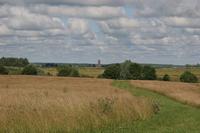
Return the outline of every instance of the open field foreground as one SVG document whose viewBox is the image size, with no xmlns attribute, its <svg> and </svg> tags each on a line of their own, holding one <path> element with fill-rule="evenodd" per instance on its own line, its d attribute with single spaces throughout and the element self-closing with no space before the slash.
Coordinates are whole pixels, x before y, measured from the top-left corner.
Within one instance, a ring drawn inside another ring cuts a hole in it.
<svg viewBox="0 0 200 133">
<path fill-rule="evenodd" d="M 20 133 L 27 132 L 64 132 L 101 132 L 107 126 L 114 131 L 114 129 L 118 130 L 121 124 L 129 123 L 135 120 L 145 119 L 153 115 L 153 108 L 151 102 L 145 98 L 133 96 L 132 94 L 127 91 L 117 89 L 111 86 L 112 80 L 73 78 L 42 77 L 22 76 L 0 76 L 0 132 L 7 132 L 11 133 L 20 132 Z"/>
<path fill-rule="evenodd" d="M 132 85 L 136 86 L 134 87 L 139 87 L 143 88 L 160 93 L 161 94 L 168 96 L 178 101 L 189 104 L 195 106 L 200 107 L 200 84 L 193 84 L 177 82 L 173 82 L 155 81 L 144 81 L 134 80 L 136 81 L 131 81 Z"/>
</svg>

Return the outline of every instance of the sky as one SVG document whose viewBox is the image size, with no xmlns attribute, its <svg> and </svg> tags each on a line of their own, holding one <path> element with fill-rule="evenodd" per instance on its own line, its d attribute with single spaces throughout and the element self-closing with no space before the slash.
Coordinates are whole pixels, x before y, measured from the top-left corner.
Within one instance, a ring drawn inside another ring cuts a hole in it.
<svg viewBox="0 0 200 133">
<path fill-rule="evenodd" d="M 71 63 L 96 63 L 100 58 L 103 64 L 121 62 L 128 59 L 135 62 L 144 63 L 169 64 L 193 64 L 200 63 L 200 0 L 0 0 L 0 57 L 26 57 L 32 62 L 48 62 Z"/>
</svg>

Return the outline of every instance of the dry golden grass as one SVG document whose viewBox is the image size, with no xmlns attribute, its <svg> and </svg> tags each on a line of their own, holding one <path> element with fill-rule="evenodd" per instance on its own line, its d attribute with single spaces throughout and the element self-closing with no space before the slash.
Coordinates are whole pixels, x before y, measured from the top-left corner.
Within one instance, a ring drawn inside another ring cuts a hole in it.
<svg viewBox="0 0 200 133">
<path fill-rule="evenodd" d="M 136 81 L 131 81 L 131 82 L 134 86 L 143 88 L 151 90 L 162 94 L 170 97 L 179 101 L 192 105 L 196 106 L 200 106 L 200 89 L 199 84 L 191 84 L 187 83 L 173 82 L 155 81 L 144 81 L 134 80 Z"/>
<path fill-rule="evenodd" d="M 125 122 L 148 117 L 153 113 L 152 107 L 146 99 L 135 97 L 123 90 L 119 90 L 111 86 L 112 80 L 93 79 L 73 78 L 44 77 L 21 76 L 0 76 L 0 132 L 47 132 L 57 130 L 72 132 L 73 129 L 83 129 L 101 127 L 109 123 L 115 123 L 123 121 Z"/>
</svg>

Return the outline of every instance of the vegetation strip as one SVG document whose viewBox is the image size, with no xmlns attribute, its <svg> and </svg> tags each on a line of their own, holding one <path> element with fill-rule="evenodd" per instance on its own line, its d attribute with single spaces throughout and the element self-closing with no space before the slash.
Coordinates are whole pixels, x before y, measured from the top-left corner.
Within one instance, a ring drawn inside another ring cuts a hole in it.
<svg viewBox="0 0 200 133">
<path fill-rule="evenodd" d="M 127 81 L 114 81 L 112 86 L 118 87 L 118 88 L 127 90 L 136 96 L 146 97 L 155 101 L 158 102 L 160 109 L 159 113 L 150 119 L 142 121 L 137 121 L 131 126 L 126 129 L 128 130 L 123 132 L 128 133 L 132 131 L 132 132 L 149 133 L 172 133 L 170 132 L 177 133 L 189 133 L 187 132 L 194 133 L 198 133 L 200 130 L 200 126 L 199 128 L 200 122 L 200 110 L 194 107 L 180 103 L 160 94 L 146 90 L 141 88 L 137 88 L 133 86 Z"/>
</svg>

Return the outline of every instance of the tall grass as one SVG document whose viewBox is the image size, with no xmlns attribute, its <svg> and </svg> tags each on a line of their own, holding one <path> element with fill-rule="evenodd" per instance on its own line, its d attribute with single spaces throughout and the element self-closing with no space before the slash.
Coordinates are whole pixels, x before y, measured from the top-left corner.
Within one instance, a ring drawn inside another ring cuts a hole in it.
<svg viewBox="0 0 200 133">
<path fill-rule="evenodd" d="M 133 96 L 128 92 L 123 90 L 119 90 L 111 86 L 112 81 L 110 80 L 91 79 L 71 78 L 42 77 L 21 76 L 0 76 L 0 132 L 21 132 L 19 133 L 28 132 L 74 132 L 93 132 L 93 130 L 102 128 L 109 126 L 113 128 L 113 130 L 124 123 L 128 123 L 137 120 L 145 119 L 151 116 L 154 112 L 152 104 L 147 99 Z"/>
</svg>

